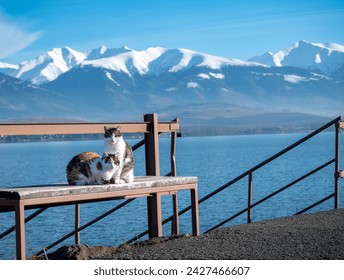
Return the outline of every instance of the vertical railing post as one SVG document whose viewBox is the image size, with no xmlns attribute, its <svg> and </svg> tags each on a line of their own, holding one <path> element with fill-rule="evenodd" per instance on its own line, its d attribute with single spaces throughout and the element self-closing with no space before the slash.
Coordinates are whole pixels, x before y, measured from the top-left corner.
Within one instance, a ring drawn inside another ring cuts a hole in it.
<svg viewBox="0 0 344 280">
<path fill-rule="evenodd" d="M 145 153 L 146 171 L 146 175 L 149 176 L 160 176 L 160 172 L 159 145 L 159 141 L 158 134 L 159 136 L 158 125 L 158 118 L 157 114 L 145 114 L 144 117 L 144 121 L 150 123 L 150 132 L 146 133 L 145 134 Z"/>
<path fill-rule="evenodd" d="M 75 205 L 75 236 L 74 234 L 75 240 L 75 244 L 80 244 L 80 230 L 79 232 L 80 224 L 80 204 L 78 203 L 76 204 Z"/>
<path fill-rule="evenodd" d="M 340 120 L 336 122 L 335 127 L 335 167 L 334 180 L 335 178 L 334 187 L 334 209 L 337 209 L 339 206 L 339 182 L 340 174 L 339 165 L 340 157 L 339 159 L 340 153 L 340 138 L 341 122 Z"/>
<path fill-rule="evenodd" d="M 172 194 L 173 218 L 171 224 L 171 235 L 179 234 L 179 227 L 178 206 L 178 192 Z M 171 132 L 171 147 L 170 152 L 171 172 L 171 176 L 175 176 L 177 175 L 176 166 L 176 148 L 177 132 Z M 172 121 L 178 122 L 180 122 L 178 118 Z"/>
<path fill-rule="evenodd" d="M 252 172 L 249 172 L 248 177 L 248 195 L 247 218 L 247 223 L 251 223 L 252 219 L 252 185 L 253 187 L 252 180 L 253 180 L 252 176 Z"/>
<path fill-rule="evenodd" d="M 159 149 L 159 139 L 158 118 L 157 114 L 145 114 L 144 117 L 144 121 L 150 123 L 150 131 L 145 134 L 145 150 L 146 172 L 146 176 L 160 176 Z M 156 194 L 147 198 L 148 223 L 149 237 L 150 238 L 162 236 L 162 227 L 161 204 L 161 194 Z"/>
<path fill-rule="evenodd" d="M 170 151 L 171 165 L 171 176 L 176 176 L 177 171 L 176 170 L 176 147 L 177 133 L 178 132 L 175 131 L 171 132 L 171 147 Z M 179 118 L 172 120 L 179 123 Z"/>
</svg>

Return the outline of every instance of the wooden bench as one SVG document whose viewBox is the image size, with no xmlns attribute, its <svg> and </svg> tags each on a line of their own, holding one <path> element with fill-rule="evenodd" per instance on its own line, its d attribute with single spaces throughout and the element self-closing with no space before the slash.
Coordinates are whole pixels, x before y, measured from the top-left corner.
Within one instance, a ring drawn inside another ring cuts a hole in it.
<svg viewBox="0 0 344 280">
<path fill-rule="evenodd" d="M 0 188 L 0 212 L 15 211 L 16 249 L 17 259 L 26 259 L 25 238 L 25 210 L 46 207 L 76 204 L 75 219 L 75 242 L 79 244 L 80 208 L 79 203 L 91 203 L 108 200 L 137 198 L 138 197 L 147 197 L 148 223 L 149 238 L 162 236 L 162 222 L 161 195 L 169 195 L 173 196 L 173 218 L 174 232 L 179 234 L 178 221 L 178 206 L 177 191 L 190 190 L 192 219 L 192 235 L 199 235 L 198 192 L 198 177 L 176 177 L 175 149 L 177 133 L 179 126 L 178 120 L 170 122 L 159 123 L 156 114 L 144 115 L 144 123 L 116 123 L 44 124 L 18 124 L 14 125 L 0 124 L 0 135 L 67 134 L 92 133 L 103 133 L 104 126 L 113 127 L 120 125 L 123 132 L 144 132 L 145 139 L 146 176 L 135 177 L 134 183 L 128 184 L 119 184 L 79 186 L 72 186 L 65 184 L 4 188 Z M 170 176 L 160 176 L 159 151 L 158 135 L 162 132 L 171 132 L 171 169 Z"/>
<path fill-rule="evenodd" d="M 194 235 L 199 235 L 198 209 L 197 184 L 197 177 L 178 177 L 156 176 L 146 176 L 142 177 L 136 177 L 133 183 L 116 185 L 112 184 L 106 185 L 72 186 L 64 184 L 60 185 L 36 186 L 9 188 L 4 188 L 0 189 L 0 212 L 15 210 L 16 237 L 17 259 L 26 259 L 25 240 L 25 210 L 49 206 L 50 207 L 54 206 L 103 201 L 108 200 L 133 198 L 142 197 L 149 197 L 154 198 L 155 202 L 151 209 L 149 228 L 152 227 L 150 231 L 155 233 L 151 236 L 162 236 L 162 219 L 160 199 L 162 195 L 170 195 L 183 190 L 190 190 L 192 210 L 192 230 Z M 178 214 L 174 219 L 178 220 Z"/>
</svg>

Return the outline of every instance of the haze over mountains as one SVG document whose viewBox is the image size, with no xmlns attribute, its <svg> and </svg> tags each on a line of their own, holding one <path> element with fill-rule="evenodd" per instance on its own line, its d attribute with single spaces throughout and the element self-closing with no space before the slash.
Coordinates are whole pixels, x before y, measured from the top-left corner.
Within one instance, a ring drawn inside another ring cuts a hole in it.
<svg viewBox="0 0 344 280">
<path fill-rule="evenodd" d="M 16 65 L 0 62 L 0 120 L 38 118 L 46 119 L 59 118 L 93 121 L 114 121 L 141 120 L 143 113 L 155 112 L 160 114 L 160 118 L 171 119 L 180 116 L 183 126 L 201 129 L 211 126 L 219 133 L 233 132 L 235 128 L 260 129 L 281 127 L 288 128 L 302 126 L 306 129 L 311 125 L 342 114 L 344 106 L 343 96 L 344 84 L 344 46 L 336 44 L 311 43 L 304 41 L 299 41 L 284 50 L 274 53 L 267 53 L 253 57 L 248 61 L 220 57 L 184 49 L 168 49 L 160 47 L 153 47 L 140 51 L 132 50 L 127 47 L 117 48 L 108 48 L 102 46 L 89 52 L 80 52 L 67 47 L 53 49 L 35 59 L 26 61 Z"/>
</svg>

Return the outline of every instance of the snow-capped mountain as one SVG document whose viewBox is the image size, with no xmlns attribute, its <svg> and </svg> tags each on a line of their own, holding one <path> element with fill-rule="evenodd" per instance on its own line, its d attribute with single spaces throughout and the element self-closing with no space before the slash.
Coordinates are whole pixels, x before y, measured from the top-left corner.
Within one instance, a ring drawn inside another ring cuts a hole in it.
<svg viewBox="0 0 344 280">
<path fill-rule="evenodd" d="M 235 59 L 229 59 L 197 52 L 186 49 L 167 49 L 159 47 L 154 47 L 139 51 L 133 50 L 126 47 L 109 49 L 105 45 L 86 53 L 76 51 L 68 47 L 52 49 L 46 53 L 39 56 L 35 59 L 23 62 L 19 65 L 15 65 L 0 63 L 0 71 L 9 75 L 23 80 L 30 81 L 34 84 L 43 84 L 57 79 L 60 75 L 77 66 L 89 66 L 126 73 L 130 76 L 137 74 L 143 75 L 148 74 L 159 74 L 163 72 L 175 72 L 197 66 L 201 67 L 204 66 L 213 69 L 218 69 L 226 65 L 239 65 L 246 66 L 258 65 L 254 62 L 246 62 Z"/>
<path fill-rule="evenodd" d="M 333 43 L 326 44 L 314 43 L 309 43 L 305 41 L 299 41 L 284 50 L 279 51 L 275 53 L 268 52 L 260 56 L 253 57 L 247 62 L 239 60 L 215 56 L 186 49 L 168 49 L 160 47 L 153 47 L 140 51 L 133 50 L 127 47 L 117 48 L 108 48 L 104 46 L 92 50 L 88 52 L 79 52 L 68 47 L 52 49 L 46 53 L 39 56 L 33 60 L 25 61 L 17 65 L 9 64 L 0 62 L 0 71 L 13 77 L 28 81 L 38 85 L 53 81 L 61 75 L 75 67 L 90 66 L 125 73 L 130 76 L 138 74 L 143 75 L 150 74 L 157 75 L 167 72 L 176 72 L 188 69 L 194 67 L 207 67 L 211 69 L 218 70 L 226 66 L 292 66 L 321 72 L 327 75 L 331 75 L 342 68 L 344 64 L 344 46 Z"/>
<path fill-rule="evenodd" d="M 302 40 L 295 43 L 286 49 L 276 52 L 277 53 L 268 52 L 260 56 L 253 57 L 249 60 L 271 66 L 291 66 L 320 71 L 326 75 L 330 75 L 337 71 L 344 66 L 344 46 L 333 43 L 312 43 Z"/>
<path fill-rule="evenodd" d="M 131 76 L 137 73 L 141 75 L 149 74 L 156 75 L 165 72 L 176 72 L 193 67 L 207 67 L 215 70 L 227 65 L 248 66 L 257 65 L 257 63 L 240 61 L 235 59 L 228 59 L 197 52 L 186 49 L 167 49 L 159 47 L 154 47 L 141 51 L 132 50 L 126 47 L 119 49 L 105 49 L 102 47 L 96 51 L 92 50 L 86 60 L 81 63 L 81 65 L 88 65 L 105 69 L 112 70 L 119 72 L 123 72 Z M 100 53 L 100 55 L 92 55 L 95 53 Z"/>
<path fill-rule="evenodd" d="M 315 116 L 330 117 L 344 113 L 344 71 L 343 46 L 336 44 L 313 44 L 301 41 L 288 48 L 275 54 L 269 53 L 248 62 L 201 53 L 186 49 L 168 49 L 160 47 L 153 47 L 140 51 L 133 50 L 127 47 L 117 48 L 108 48 L 103 46 L 85 53 L 76 51 L 69 48 L 54 49 L 33 60 L 16 65 L 0 63 L 0 71 L 14 77 L 20 77 L 20 80 L 4 75 L 0 83 L 0 119 L 27 115 L 31 116 L 41 112 L 43 116 L 62 117 L 95 121 L 128 120 L 136 120 L 141 118 L 143 112 L 154 112 L 171 119 L 177 116 L 191 125 L 202 123 L 213 123 L 222 126 L 228 124 L 233 125 L 233 120 L 247 120 L 249 124 L 253 125 L 249 119 L 259 119 L 271 124 L 269 117 L 258 116 L 283 116 L 285 121 L 292 115 L 297 118 L 306 113 L 313 116 L 304 118 L 307 122 Z M 8 84 L 14 85 L 21 90 L 9 90 Z"/>
<path fill-rule="evenodd" d="M 13 77 L 23 80 L 32 82 L 34 84 L 40 84 L 51 81 L 55 79 L 61 75 L 82 62 L 86 58 L 86 54 L 81 52 L 76 51 L 68 47 L 62 48 L 55 48 L 43 54 L 32 60 L 22 62 L 18 65 L 15 65 L 0 63 L 0 71 L 4 73 L 8 74 Z"/>
</svg>

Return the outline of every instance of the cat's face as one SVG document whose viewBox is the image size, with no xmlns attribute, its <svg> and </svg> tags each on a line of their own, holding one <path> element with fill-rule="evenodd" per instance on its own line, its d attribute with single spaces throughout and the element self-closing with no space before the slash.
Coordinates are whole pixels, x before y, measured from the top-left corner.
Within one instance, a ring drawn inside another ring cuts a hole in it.
<svg viewBox="0 0 344 280">
<path fill-rule="evenodd" d="M 120 127 L 119 126 L 116 128 L 110 128 L 104 127 L 104 134 L 105 142 L 109 143 L 107 144 L 115 145 L 118 141 L 120 139 L 121 135 Z"/>
<path fill-rule="evenodd" d="M 117 168 L 119 166 L 120 162 L 118 158 L 118 154 L 112 154 L 104 153 L 102 157 L 103 165 L 107 170 Z"/>
</svg>

